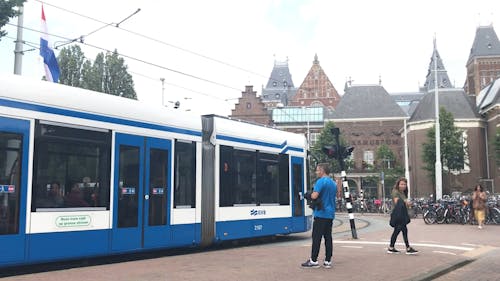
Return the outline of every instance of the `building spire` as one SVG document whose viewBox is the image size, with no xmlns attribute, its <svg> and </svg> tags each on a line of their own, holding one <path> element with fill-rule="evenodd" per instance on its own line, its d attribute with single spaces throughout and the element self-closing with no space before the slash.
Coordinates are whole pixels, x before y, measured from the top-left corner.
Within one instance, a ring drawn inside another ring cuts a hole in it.
<svg viewBox="0 0 500 281">
<path fill-rule="evenodd" d="M 426 91 L 434 90 L 436 86 L 435 82 L 437 78 L 437 87 L 442 88 L 451 88 L 453 87 L 451 83 L 446 70 L 443 63 L 436 46 L 434 41 L 433 55 L 432 53 L 430 64 L 429 62 L 428 72 L 426 76 L 426 80 L 424 84 L 424 87 Z"/>
</svg>

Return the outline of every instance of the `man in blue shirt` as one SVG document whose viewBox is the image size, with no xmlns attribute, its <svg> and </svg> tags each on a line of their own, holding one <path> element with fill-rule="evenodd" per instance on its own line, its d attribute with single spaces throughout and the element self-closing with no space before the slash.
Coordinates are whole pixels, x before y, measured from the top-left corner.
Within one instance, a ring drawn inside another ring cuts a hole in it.
<svg viewBox="0 0 500 281">
<path fill-rule="evenodd" d="M 323 264 L 325 268 L 331 268 L 332 264 L 331 260 L 333 253 L 332 228 L 332 223 L 335 216 L 336 197 L 337 191 L 337 184 L 329 177 L 330 169 L 327 163 L 319 163 L 316 168 L 316 174 L 318 178 L 314 186 L 313 191 L 310 195 L 310 199 L 319 201 L 321 203 L 315 205 L 313 213 L 314 219 L 312 233 L 312 245 L 311 256 L 309 260 L 302 264 L 302 267 L 311 268 L 318 268 L 319 264 L 317 260 L 319 253 L 322 238 L 324 237 L 325 241 L 325 259 Z"/>
</svg>

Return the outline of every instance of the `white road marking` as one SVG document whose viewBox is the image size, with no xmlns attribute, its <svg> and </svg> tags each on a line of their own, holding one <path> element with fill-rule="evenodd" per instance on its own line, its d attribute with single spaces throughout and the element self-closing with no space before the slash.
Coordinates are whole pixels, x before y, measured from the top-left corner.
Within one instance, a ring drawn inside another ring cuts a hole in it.
<svg viewBox="0 0 500 281">
<path fill-rule="evenodd" d="M 344 246 L 346 245 L 340 247 L 347 248 L 354 248 L 361 249 L 364 247 L 360 246 Z"/>
<path fill-rule="evenodd" d="M 440 248 L 452 250 L 456 250 L 469 251 L 473 250 L 475 248 L 470 247 L 466 247 L 449 245 L 436 244 L 422 243 L 412 243 L 412 246 L 419 247 L 427 247 Z M 364 244 L 369 245 L 387 245 L 387 242 L 365 241 L 357 241 L 337 240 L 333 240 L 334 244 L 356 244 L 360 245 Z M 396 243 L 396 245 L 405 245 L 402 243 Z"/>
<path fill-rule="evenodd" d="M 432 252 L 441 254 L 456 255 L 454 256 L 458 255 L 455 253 L 443 251 L 434 251 Z"/>
</svg>

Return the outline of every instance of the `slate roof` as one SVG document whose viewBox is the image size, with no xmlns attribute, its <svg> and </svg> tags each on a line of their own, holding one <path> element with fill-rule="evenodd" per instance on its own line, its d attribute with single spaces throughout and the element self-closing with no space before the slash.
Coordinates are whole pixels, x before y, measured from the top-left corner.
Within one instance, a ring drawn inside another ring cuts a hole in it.
<svg viewBox="0 0 500 281">
<path fill-rule="evenodd" d="M 275 61 L 272 71 L 267 83 L 266 87 L 262 89 L 262 93 L 261 97 L 264 102 L 275 101 L 282 102 L 285 106 L 292 99 L 295 94 L 297 90 L 295 87 L 289 70 L 288 61 L 282 62 Z"/>
<path fill-rule="evenodd" d="M 450 88 L 446 89 L 438 89 L 439 101 L 439 106 L 444 108 L 453 115 L 455 119 L 477 119 L 481 117 L 477 111 L 476 107 L 471 98 L 467 96 L 464 90 L 460 88 Z M 429 120 L 435 120 L 435 91 L 429 91 L 420 101 L 417 107 L 410 118 L 409 122 L 413 122 Z"/>
<path fill-rule="evenodd" d="M 451 88 L 453 87 L 448 76 L 448 75 L 438 51 L 435 47 L 429 64 L 428 71 L 426 76 L 426 80 L 424 84 L 425 91 L 435 90 L 435 80 L 436 66 L 434 60 L 436 57 L 437 65 L 437 79 L 439 88 Z"/>
<path fill-rule="evenodd" d="M 418 104 L 425 94 L 426 93 L 420 92 L 407 92 L 403 93 L 390 93 L 391 97 L 404 111 L 408 116 L 411 116 Z"/>
<path fill-rule="evenodd" d="M 497 56 L 500 55 L 500 42 L 496 34 L 492 25 L 482 26 L 477 27 L 475 36 L 473 44 L 471 48 L 469 57 L 467 62 L 467 66 L 471 61 L 473 59 L 479 57 Z"/>
<path fill-rule="evenodd" d="M 391 117 L 407 117 L 407 114 L 403 110 L 393 99 L 383 87 L 379 85 L 354 85 L 346 89 L 346 91 L 336 108 L 329 118 L 334 119 L 353 119 L 376 118 L 381 119 Z"/>
</svg>

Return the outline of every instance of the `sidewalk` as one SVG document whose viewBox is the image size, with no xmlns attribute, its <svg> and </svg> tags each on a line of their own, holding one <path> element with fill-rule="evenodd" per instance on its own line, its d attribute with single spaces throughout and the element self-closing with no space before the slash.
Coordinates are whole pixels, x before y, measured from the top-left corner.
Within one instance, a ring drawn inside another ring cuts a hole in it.
<svg viewBox="0 0 500 281">
<path fill-rule="evenodd" d="M 386 250 L 392 229 L 388 224 L 388 216 L 366 215 L 355 215 L 355 220 L 358 239 L 353 239 L 347 214 L 338 214 L 334 226 L 334 247 L 333 266 L 330 270 L 322 267 L 316 269 L 303 268 L 299 265 L 309 257 L 311 249 L 311 232 L 274 238 L 272 242 L 260 242 L 239 246 L 225 246 L 212 250 L 202 250 L 183 253 L 168 253 L 147 259 L 95 265 L 38 273 L 6 277 L 2 281 L 25 281 L 29 280 L 50 281 L 66 280 L 79 281 L 89 280 L 154 281 L 194 280 L 263 281 L 285 280 L 289 281 L 364 280 L 435 280 L 499 280 L 500 256 L 500 226 L 488 226 L 481 230 L 469 225 L 425 225 L 422 219 L 413 219 L 409 226 L 409 239 L 413 247 L 420 251 L 418 255 L 394 254 L 387 254 Z M 397 249 L 404 250 L 401 235 L 396 244 Z M 318 259 L 322 263 L 324 255 L 323 244 Z"/>
</svg>

